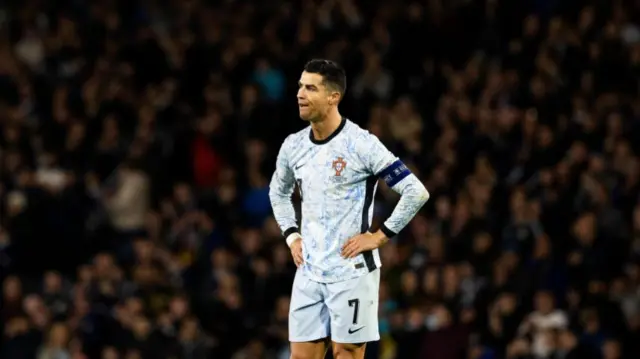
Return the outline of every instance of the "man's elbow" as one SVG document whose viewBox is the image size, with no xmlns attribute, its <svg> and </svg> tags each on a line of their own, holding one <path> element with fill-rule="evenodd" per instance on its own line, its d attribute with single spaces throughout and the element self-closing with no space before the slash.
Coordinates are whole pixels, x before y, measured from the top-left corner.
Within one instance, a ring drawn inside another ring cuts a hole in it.
<svg viewBox="0 0 640 359">
<path fill-rule="evenodd" d="M 272 206 L 274 206 L 280 204 L 282 201 L 281 197 L 275 194 L 269 193 L 269 199 Z"/>
<path fill-rule="evenodd" d="M 288 196 L 285 194 L 277 190 L 272 188 L 269 192 L 268 196 L 272 205 L 276 205 L 290 201 L 290 195 Z"/>
<path fill-rule="evenodd" d="M 273 200 L 278 198 L 279 196 L 279 192 L 276 187 L 270 186 L 269 188 L 268 195 L 271 201 L 273 202 Z"/>
<path fill-rule="evenodd" d="M 430 197 L 430 193 L 428 191 L 425 186 L 420 183 L 420 184 L 417 189 L 417 193 L 416 196 L 419 202 L 420 202 L 420 206 L 422 206 L 428 201 Z"/>
<path fill-rule="evenodd" d="M 429 200 L 430 194 L 426 188 L 418 178 L 412 175 L 409 179 L 410 182 L 399 192 L 401 196 L 406 196 L 410 198 L 412 202 L 414 202 L 421 207 Z"/>
</svg>

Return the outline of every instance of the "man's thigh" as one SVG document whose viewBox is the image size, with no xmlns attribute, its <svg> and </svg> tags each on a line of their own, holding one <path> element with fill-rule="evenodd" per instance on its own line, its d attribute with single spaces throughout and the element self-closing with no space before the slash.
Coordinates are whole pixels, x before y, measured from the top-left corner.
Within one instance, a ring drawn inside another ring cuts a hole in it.
<svg viewBox="0 0 640 359">
<path fill-rule="evenodd" d="M 343 344 L 358 344 L 379 340 L 378 313 L 380 270 L 378 269 L 361 277 L 342 282 L 327 284 L 327 290 L 328 294 L 325 302 L 329 309 L 331 320 L 331 338 L 334 343 Z"/>
<path fill-rule="evenodd" d="M 325 358 L 329 342 L 328 338 L 309 342 L 291 342 L 291 352 L 290 359 L 323 359 Z"/>
<path fill-rule="evenodd" d="M 330 319 L 328 309 L 324 302 L 324 291 L 326 284 L 316 282 L 309 279 L 299 270 L 296 274 L 293 285 L 289 313 L 289 340 L 293 343 L 298 343 L 313 342 L 325 339 L 330 336 Z"/>
<path fill-rule="evenodd" d="M 358 344 L 350 344 L 338 343 L 332 342 L 332 351 L 334 359 L 340 359 L 344 358 L 355 359 L 364 359 L 366 347 L 366 343 Z"/>
</svg>

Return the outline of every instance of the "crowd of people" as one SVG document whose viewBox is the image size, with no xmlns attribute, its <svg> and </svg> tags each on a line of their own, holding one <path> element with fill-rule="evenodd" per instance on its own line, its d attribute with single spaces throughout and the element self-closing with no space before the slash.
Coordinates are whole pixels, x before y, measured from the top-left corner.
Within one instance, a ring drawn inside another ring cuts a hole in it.
<svg viewBox="0 0 640 359">
<path fill-rule="evenodd" d="M 301 65 L 314 56 L 339 61 L 349 77 L 347 94 L 340 107 L 342 113 L 374 134 L 410 166 L 432 194 L 430 200 L 411 225 L 383 248 L 380 318 L 381 341 L 368 344 L 367 358 L 502 359 L 640 359 L 640 86 L 640 7 L 637 1 L 379 0 L 224 1 L 182 0 L 10 1 L 0 2 L 0 279 L 2 286 L 0 315 L 1 359 L 208 359 L 288 359 L 287 316 L 295 265 L 270 211 L 268 185 L 278 148 L 286 135 L 303 127 L 294 102 Z M 382 185 L 374 211 L 383 219 L 393 209 L 397 196 Z"/>
</svg>

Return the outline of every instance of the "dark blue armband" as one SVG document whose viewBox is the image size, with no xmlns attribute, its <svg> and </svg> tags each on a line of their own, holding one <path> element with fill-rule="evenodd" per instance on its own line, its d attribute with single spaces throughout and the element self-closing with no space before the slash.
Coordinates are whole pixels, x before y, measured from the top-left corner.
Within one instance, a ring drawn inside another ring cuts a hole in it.
<svg viewBox="0 0 640 359">
<path fill-rule="evenodd" d="M 378 174 L 379 177 L 382 178 L 389 187 L 392 187 L 401 181 L 408 176 L 411 172 L 403 162 L 399 160 L 398 159 Z"/>
</svg>

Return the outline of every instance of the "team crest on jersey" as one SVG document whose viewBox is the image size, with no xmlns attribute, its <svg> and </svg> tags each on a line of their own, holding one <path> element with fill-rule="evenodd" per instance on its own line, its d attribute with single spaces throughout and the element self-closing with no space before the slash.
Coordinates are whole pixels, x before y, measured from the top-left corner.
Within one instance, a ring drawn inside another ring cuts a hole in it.
<svg viewBox="0 0 640 359">
<path fill-rule="evenodd" d="M 341 157 L 337 157 L 332 163 L 332 168 L 334 171 L 334 175 L 333 179 L 340 182 L 344 180 L 344 176 L 343 178 L 342 173 L 344 171 L 347 166 L 347 162 Z"/>
</svg>

